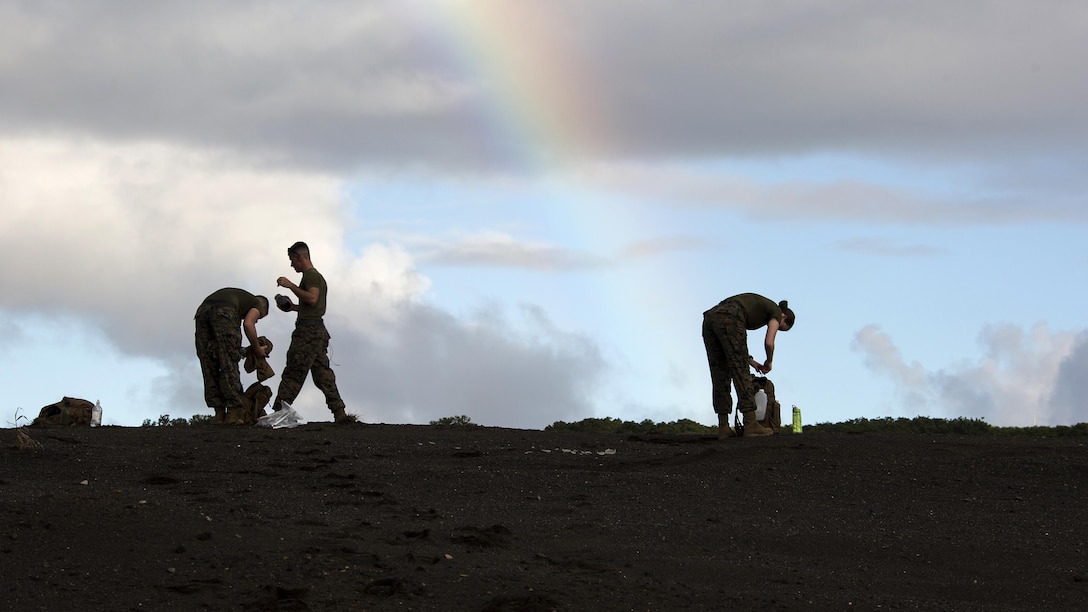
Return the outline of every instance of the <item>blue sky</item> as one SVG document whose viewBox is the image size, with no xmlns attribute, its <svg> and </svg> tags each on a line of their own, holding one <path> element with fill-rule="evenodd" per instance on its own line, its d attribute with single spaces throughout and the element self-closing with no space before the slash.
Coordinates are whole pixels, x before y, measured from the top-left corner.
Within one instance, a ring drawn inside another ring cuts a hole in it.
<svg viewBox="0 0 1088 612">
<path fill-rule="evenodd" d="M 886 416 L 972 417 L 1003 426 L 1085 422 L 1088 294 L 1078 272 L 1087 264 L 1085 187 L 1086 9 L 1066 3 L 951 2 L 890 5 L 844 0 L 820 4 L 712 3 L 679 9 L 667 2 L 326 2 L 162 2 L 136 7 L 106 0 L 31 4 L 0 1 L 0 237 L 11 252 L 6 291 L 0 294 L 0 382 L 7 392 L 5 427 L 66 395 L 103 401 L 106 424 L 135 425 L 150 417 L 206 414 L 192 341 L 192 313 L 206 294 L 227 285 L 273 296 L 278 275 L 292 275 L 284 249 L 304 239 L 329 283 L 332 358 L 351 411 L 367 422 L 419 423 L 463 413 L 479 424 L 531 428 L 591 417 L 714 422 L 700 313 L 732 294 L 751 291 L 791 302 L 799 323 L 779 338 L 773 378 L 784 406 L 799 405 L 809 423 Z M 279 372 L 293 321 L 275 310 L 257 329 L 275 343 L 271 364 Z M 309 420 L 331 418 L 311 384 L 295 403 Z M 749 346 L 760 356 L 762 333 L 752 332 Z"/>
</svg>

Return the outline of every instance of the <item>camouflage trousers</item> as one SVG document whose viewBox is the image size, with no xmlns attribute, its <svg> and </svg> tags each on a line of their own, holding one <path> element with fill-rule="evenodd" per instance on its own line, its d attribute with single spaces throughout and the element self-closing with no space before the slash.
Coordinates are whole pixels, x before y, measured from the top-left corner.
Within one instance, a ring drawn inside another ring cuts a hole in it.
<svg viewBox="0 0 1088 612">
<path fill-rule="evenodd" d="M 300 392 L 308 373 L 312 375 L 313 380 L 318 389 L 325 395 L 327 405 L 331 411 L 343 410 L 345 406 L 337 387 L 335 374 L 331 368 L 327 352 L 330 336 L 323 323 L 298 322 L 292 336 L 276 397 L 273 403 L 273 410 L 280 410 L 282 401 L 292 404 Z"/>
<path fill-rule="evenodd" d="M 704 313 L 702 333 L 711 375 L 713 407 L 716 413 L 727 415 L 732 411 L 731 385 L 737 389 L 737 409 L 742 413 L 755 410 L 753 375 L 750 370 L 748 346 L 744 312 L 740 304 L 728 301 Z"/>
<path fill-rule="evenodd" d="M 227 410 L 241 408 L 243 391 L 240 378 L 239 365 L 242 355 L 240 327 L 235 309 L 231 306 L 209 305 L 202 305 L 195 315 L 195 347 L 203 375 L 206 405 L 210 408 Z"/>
</svg>

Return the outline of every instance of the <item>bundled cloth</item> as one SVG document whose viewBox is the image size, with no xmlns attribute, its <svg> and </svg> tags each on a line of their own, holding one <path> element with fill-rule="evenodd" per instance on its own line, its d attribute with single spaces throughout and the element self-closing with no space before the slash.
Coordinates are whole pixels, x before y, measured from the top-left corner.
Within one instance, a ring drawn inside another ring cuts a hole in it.
<svg viewBox="0 0 1088 612">
<path fill-rule="evenodd" d="M 245 349 L 244 370 L 248 373 L 256 371 L 258 381 L 262 382 L 272 377 L 275 373 L 265 358 L 256 356 L 252 346 Z M 258 337 L 258 343 L 264 350 L 266 355 L 269 355 L 274 345 L 264 336 Z"/>
</svg>

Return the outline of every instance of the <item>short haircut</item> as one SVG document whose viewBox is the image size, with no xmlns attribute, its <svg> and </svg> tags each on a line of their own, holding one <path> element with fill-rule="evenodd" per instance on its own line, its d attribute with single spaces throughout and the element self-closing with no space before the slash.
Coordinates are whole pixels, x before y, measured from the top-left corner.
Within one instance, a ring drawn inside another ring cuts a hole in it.
<svg viewBox="0 0 1088 612">
<path fill-rule="evenodd" d="M 305 242 L 299 241 L 290 246 L 288 250 L 289 255 L 297 253 L 298 254 L 303 255 L 308 258 L 310 255 L 308 246 Z"/>
</svg>

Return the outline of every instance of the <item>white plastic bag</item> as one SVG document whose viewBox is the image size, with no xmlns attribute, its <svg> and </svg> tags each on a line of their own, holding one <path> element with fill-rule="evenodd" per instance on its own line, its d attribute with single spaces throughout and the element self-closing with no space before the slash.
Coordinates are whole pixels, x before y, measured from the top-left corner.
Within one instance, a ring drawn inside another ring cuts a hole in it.
<svg viewBox="0 0 1088 612">
<path fill-rule="evenodd" d="M 300 418 L 297 412 L 286 401 L 281 401 L 281 409 L 259 418 L 256 425 L 265 427 L 278 428 L 291 428 L 304 423 Z"/>
</svg>

